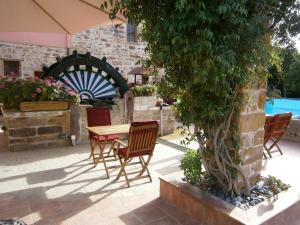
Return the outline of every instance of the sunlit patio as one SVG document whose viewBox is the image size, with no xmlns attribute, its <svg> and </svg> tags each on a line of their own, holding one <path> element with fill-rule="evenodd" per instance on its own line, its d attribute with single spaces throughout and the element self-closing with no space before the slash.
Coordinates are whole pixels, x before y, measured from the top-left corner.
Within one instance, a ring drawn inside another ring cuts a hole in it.
<svg viewBox="0 0 300 225">
<path fill-rule="evenodd" d="M 183 177 L 178 165 L 185 149 L 179 143 L 178 136 L 158 140 L 152 160 L 149 167 L 154 182 L 150 183 L 147 178 L 132 182 L 131 187 L 127 188 L 124 178 L 114 181 L 119 169 L 118 161 L 112 161 L 108 163 L 111 178 L 107 180 L 103 166 L 100 162 L 94 169 L 92 162 L 88 157 L 90 152 L 88 144 L 71 147 L 48 149 L 33 149 L 29 151 L 13 152 L 0 152 L 0 218 L 18 218 L 29 224 L 68 224 L 72 225 L 79 224 L 103 224 L 115 225 L 124 224 L 129 225 L 142 224 L 165 225 L 182 224 L 186 225 L 199 224 L 199 222 L 193 219 L 163 200 L 159 198 L 159 177 L 178 178 Z M 274 157 L 263 162 L 264 168 L 263 175 L 271 174 L 292 185 L 292 189 L 297 189 L 300 185 L 297 178 L 300 167 L 299 161 L 300 155 L 298 143 L 283 141 L 279 142 L 284 152 L 282 156 L 274 154 Z M 263 212 L 268 214 L 272 205 Z M 134 169 L 135 165 L 128 167 Z"/>
</svg>

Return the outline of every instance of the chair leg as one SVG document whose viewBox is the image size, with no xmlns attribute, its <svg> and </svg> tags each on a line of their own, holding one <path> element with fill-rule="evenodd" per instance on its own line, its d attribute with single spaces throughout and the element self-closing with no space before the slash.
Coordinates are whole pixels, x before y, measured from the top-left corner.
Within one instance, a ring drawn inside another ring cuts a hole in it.
<svg viewBox="0 0 300 225">
<path fill-rule="evenodd" d="M 89 157 L 89 159 L 92 158 L 93 152 L 93 146 L 92 139 L 90 139 L 90 147 L 91 151 Z"/>
<path fill-rule="evenodd" d="M 148 165 L 150 161 L 151 157 L 149 154 L 147 161 L 146 162 L 142 156 L 139 157 L 140 163 L 141 161 L 142 169 L 140 173 L 139 173 L 137 177 L 139 176 L 143 176 L 141 175 L 146 171 L 150 180 L 150 182 L 152 182 L 152 178 L 148 169 Z"/>
<path fill-rule="evenodd" d="M 114 146 L 116 142 L 111 142 L 111 145 L 109 150 L 107 154 L 107 157 L 110 157 L 111 152 L 112 152 L 115 159 L 116 161 L 117 159 L 117 157 L 114 150 L 113 151 L 114 147 Z"/>
<path fill-rule="evenodd" d="M 119 179 L 123 173 L 124 173 L 124 174 L 126 181 L 128 187 L 130 187 L 129 179 L 128 178 L 127 174 L 125 170 L 125 167 L 128 161 L 128 159 L 124 159 L 124 161 L 122 161 L 122 160 L 119 156 L 120 165 L 121 163 L 121 168 L 116 178 L 116 180 L 120 180 Z"/>
<path fill-rule="evenodd" d="M 278 144 L 278 142 L 280 138 L 275 139 L 277 140 L 272 139 L 272 141 L 273 141 L 275 146 L 276 146 L 281 155 L 283 155 L 283 153 L 281 149 Z"/>
<path fill-rule="evenodd" d="M 104 155 L 103 154 L 105 147 L 106 143 L 105 142 L 103 143 L 98 142 L 99 149 L 100 151 L 99 156 L 96 160 L 94 164 L 94 168 L 100 161 L 101 160 L 103 161 L 103 165 L 104 165 L 107 176 L 107 178 L 109 178 L 109 174 L 105 159 Z"/>
<path fill-rule="evenodd" d="M 90 140 L 91 152 L 89 158 L 92 158 L 94 166 L 95 166 L 96 159 L 95 156 L 94 152 L 95 150 L 96 145 L 93 140 Z"/>
</svg>

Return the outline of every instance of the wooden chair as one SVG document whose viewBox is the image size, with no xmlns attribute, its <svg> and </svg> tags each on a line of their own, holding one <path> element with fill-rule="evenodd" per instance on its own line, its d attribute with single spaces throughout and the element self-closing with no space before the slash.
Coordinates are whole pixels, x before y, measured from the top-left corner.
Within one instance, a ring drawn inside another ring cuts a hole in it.
<svg viewBox="0 0 300 225">
<path fill-rule="evenodd" d="M 94 166 L 96 166 L 102 159 L 106 172 L 108 179 L 109 177 L 108 170 L 106 164 L 105 158 L 114 157 L 116 160 L 116 156 L 113 151 L 113 145 L 115 142 L 119 137 L 116 135 L 100 136 L 95 134 L 91 132 L 89 132 L 89 136 L 91 151 L 89 158 L 93 159 Z M 87 115 L 87 122 L 89 127 L 96 126 L 104 126 L 111 125 L 110 110 L 109 108 L 88 108 L 86 109 Z M 110 148 L 106 155 L 104 157 L 104 152 L 106 144 L 111 144 Z M 95 151 L 96 146 L 99 146 L 99 154 L 96 154 Z M 113 155 L 111 156 L 110 154 L 112 151 Z"/>
<path fill-rule="evenodd" d="M 121 140 L 116 140 L 116 146 L 113 148 L 121 164 L 121 168 L 118 175 L 116 179 L 117 180 L 124 174 L 128 187 L 130 187 L 129 181 L 146 177 L 149 177 L 151 183 L 152 179 L 148 169 L 148 165 L 151 159 L 154 149 L 158 133 L 159 125 L 159 121 L 149 121 L 145 122 L 133 122 L 131 125 L 128 138 L 128 143 L 127 147 Z M 141 170 L 136 172 L 131 173 L 129 174 L 139 173 L 134 178 L 128 179 L 129 173 L 126 173 L 125 167 L 131 164 L 127 164 L 134 158 L 138 158 L 141 165 Z M 142 176 L 146 170 L 148 176 Z M 144 157 L 147 157 L 145 161 Z"/>
<path fill-rule="evenodd" d="M 285 113 L 283 114 L 279 114 L 272 116 L 267 116 L 264 128 L 265 132 L 264 137 L 264 147 L 270 157 L 272 157 L 271 153 L 279 151 L 282 156 L 282 151 L 278 145 L 278 142 L 280 139 L 284 134 L 290 122 L 292 115 L 291 113 Z M 268 148 L 266 144 L 270 141 L 272 142 L 272 143 Z M 277 149 L 272 151 L 272 150 L 276 145 Z M 264 152 L 264 158 L 267 158 L 265 154 Z"/>
</svg>

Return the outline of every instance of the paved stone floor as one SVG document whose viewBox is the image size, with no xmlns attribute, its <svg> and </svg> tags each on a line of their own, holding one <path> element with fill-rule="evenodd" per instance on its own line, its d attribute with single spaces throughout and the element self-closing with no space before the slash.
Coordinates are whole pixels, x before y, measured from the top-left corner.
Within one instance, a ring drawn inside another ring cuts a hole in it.
<svg viewBox="0 0 300 225">
<path fill-rule="evenodd" d="M 118 161 L 109 162 L 111 179 L 106 178 L 103 165 L 99 164 L 94 168 L 89 159 L 89 145 L 50 149 L 34 149 L 30 151 L 14 152 L 0 152 L 0 219 L 18 218 L 29 224 L 57 225 L 55 224 L 82 225 L 179 225 L 195 225 L 199 223 L 189 217 L 181 211 L 159 198 L 159 176 L 182 178 L 182 174 L 179 168 L 179 163 L 184 148 L 178 145 L 179 140 L 160 140 L 155 149 L 154 156 L 150 164 L 150 169 L 153 180 L 152 184 L 146 178 L 132 183 L 132 187 L 127 188 L 123 178 L 115 183 L 114 179 L 119 169 Z M 294 175 L 300 170 L 299 158 L 300 154 L 299 144 L 283 141 L 281 145 L 285 154 L 264 161 L 264 175 L 271 173 L 296 187 L 299 182 Z M 137 168 L 132 166 L 131 171 Z"/>
</svg>

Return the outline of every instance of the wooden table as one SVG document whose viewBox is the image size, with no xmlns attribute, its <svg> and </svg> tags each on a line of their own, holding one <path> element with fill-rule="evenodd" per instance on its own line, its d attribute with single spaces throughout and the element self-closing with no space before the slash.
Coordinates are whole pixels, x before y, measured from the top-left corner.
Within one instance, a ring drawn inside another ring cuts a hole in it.
<svg viewBox="0 0 300 225">
<path fill-rule="evenodd" d="M 105 136 L 108 135 L 128 134 L 129 133 L 130 125 L 131 124 L 119 124 L 117 125 L 101 126 L 91 127 L 87 127 L 88 130 L 93 133 L 97 135 Z"/>
<path fill-rule="evenodd" d="M 123 134 L 129 134 L 130 124 L 117 124 L 119 125 L 99 126 L 91 127 L 87 127 L 87 130 L 92 133 L 98 136 L 118 135 Z M 105 147 L 108 142 L 106 141 L 96 141 L 98 140 L 91 139 L 91 155 L 93 156 L 94 166 L 96 166 L 102 159 L 106 172 L 107 176 L 109 179 L 109 175 L 108 170 L 106 164 L 105 157 L 109 157 L 109 153 L 113 149 L 111 148 L 108 154 L 108 156 L 104 156 L 104 151 Z M 95 145 L 94 147 L 93 142 L 96 142 L 99 147 L 100 152 L 98 157 L 96 159 L 95 156 L 94 151 Z"/>
</svg>

